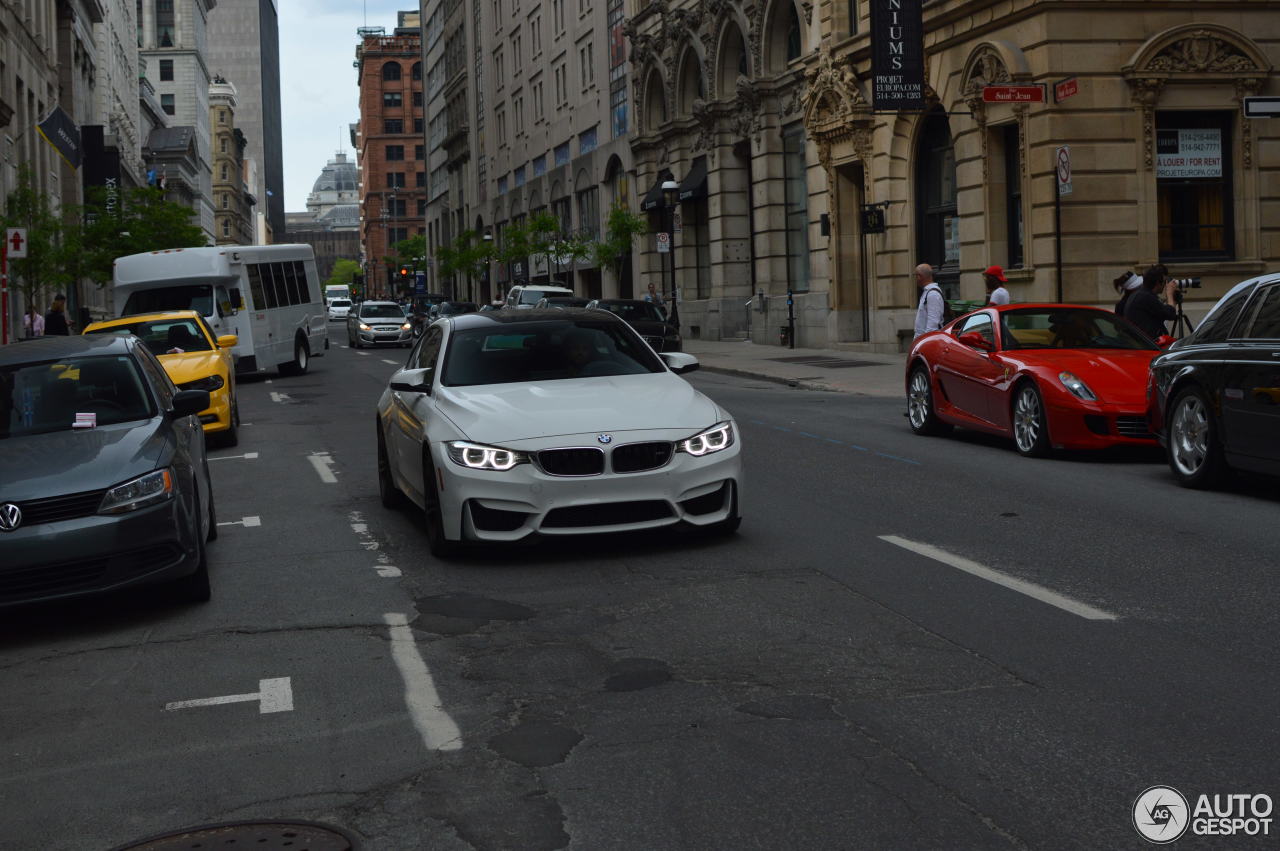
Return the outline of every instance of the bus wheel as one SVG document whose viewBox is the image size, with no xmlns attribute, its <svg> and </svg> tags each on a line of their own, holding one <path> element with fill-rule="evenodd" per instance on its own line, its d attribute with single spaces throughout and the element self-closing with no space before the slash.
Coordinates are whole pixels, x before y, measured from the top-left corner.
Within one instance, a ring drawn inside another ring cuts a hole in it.
<svg viewBox="0 0 1280 851">
<path fill-rule="evenodd" d="M 292 361 L 280 365 L 280 372 L 290 375 L 302 375 L 308 372 L 310 356 L 308 344 L 304 338 L 300 337 L 295 341 L 294 356 Z"/>
</svg>

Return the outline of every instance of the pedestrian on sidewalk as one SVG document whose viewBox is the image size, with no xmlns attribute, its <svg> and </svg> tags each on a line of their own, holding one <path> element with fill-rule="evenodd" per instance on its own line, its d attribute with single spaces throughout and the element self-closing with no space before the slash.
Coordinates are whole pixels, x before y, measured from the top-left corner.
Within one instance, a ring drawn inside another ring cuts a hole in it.
<svg viewBox="0 0 1280 851">
<path fill-rule="evenodd" d="M 59 294 L 54 297 L 50 310 L 44 315 L 45 335 L 71 335 L 70 326 L 65 312 L 66 300 L 65 295 Z"/>
<path fill-rule="evenodd" d="M 1154 341 L 1160 336 L 1167 334 L 1166 321 L 1177 318 L 1177 312 L 1174 305 L 1176 294 L 1176 283 L 1168 277 L 1167 270 L 1163 265 L 1153 265 L 1144 272 L 1141 287 L 1126 301 L 1124 317 L 1136 325 Z M 1162 303 L 1156 292 L 1163 287 L 1164 301 Z"/>
<path fill-rule="evenodd" d="M 1113 285 L 1120 297 L 1113 311 L 1120 316 L 1124 316 L 1125 306 L 1132 294 L 1142 286 L 1143 278 L 1130 271 L 1126 271 L 1113 280 Z"/>
<path fill-rule="evenodd" d="M 924 334 L 942 328 L 945 311 L 944 297 L 941 289 L 935 281 L 932 267 L 926 263 L 922 263 L 915 268 L 916 283 L 920 291 L 920 295 L 914 329 L 914 335 L 917 339 Z"/>
<path fill-rule="evenodd" d="M 1004 284 L 1008 282 L 1000 265 L 991 265 L 983 272 L 984 282 L 988 296 L 988 306 L 1005 305 L 1010 304 L 1010 295 Z"/>
<path fill-rule="evenodd" d="M 24 336 L 28 338 L 43 336 L 45 329 L 45 322 L 43 316 L 35 305 L 32 303 L 24 314 L 23 322 Z"/>
<path fill-rule="evenodd" d="M 656 288 L 654 283 L 650 281 L 647 287 L 647 291 L 643 298 L 644 301 L 660 305 L 664 304 L 662 294 Z"/>
</svg>

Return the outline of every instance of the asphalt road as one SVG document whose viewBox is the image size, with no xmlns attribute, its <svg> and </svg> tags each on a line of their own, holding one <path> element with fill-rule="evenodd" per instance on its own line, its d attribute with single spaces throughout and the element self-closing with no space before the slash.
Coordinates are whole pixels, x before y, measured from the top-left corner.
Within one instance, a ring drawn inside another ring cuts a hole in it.
<svg viewBox="0 0 1280 851">
<path fill-rule="evenodd" d="M 420 518 L 380 507 L 374 473 L 373 404 L 405 350 L 355 351 L 335 347 L 305 376 L 241 384 L 241 446 L 212 452 L 220 536 L 209 548 L 215 599 L 204 606 L 172 606 L 158 592 L 6 613 L 0 624 L 0 849 L 99 849 L 188 824 L 299 817 L 345 826 L 371 849 L 663 849 L 1140 847 L 1130 814 L 1137 794 L 1158 783 L 1192 794 L 1280 793 L 1276 598 L 1277 487 L 1250 479 L 1210 495 L 1174 487 L 1157 451 L 1020 459 L 1006 443 L 974 435 L 919 439 L 908 432 L 900 401 L 809 392 L 701 372 L 690 379 L 739 418 L 748 476 L 741 533 L 722 540 L 669 532 L 523 546 L 441 564 L 428 554 Z M 1272 847 L 1275 838 L 1187 837 L 1179 847 Z"/>
</svg>

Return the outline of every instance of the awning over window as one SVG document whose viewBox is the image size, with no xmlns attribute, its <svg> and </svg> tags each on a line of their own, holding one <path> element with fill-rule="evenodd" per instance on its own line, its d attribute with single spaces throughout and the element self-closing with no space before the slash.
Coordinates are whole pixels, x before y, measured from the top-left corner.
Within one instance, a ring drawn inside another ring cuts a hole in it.
<svg viewBox="0 0 1280 851">
<path fill-rule="evenodd" d="M 651 188 L 645 194 L 641 203 L 641 210 L 646 212 L 652 210 L 661 209 L 665 206 L 662 189 L 662 184 L 671 178 L 671 173 L 666 170 L 660 172 Z"/>
<path fill-rule="evenodd" d="M 706 162 L 704 157 L 698 157 L 693 161 L 691 169 L 679 186 L 678 197 L 680 202 L 707 197 L 707 177 Z"/>
</svg>

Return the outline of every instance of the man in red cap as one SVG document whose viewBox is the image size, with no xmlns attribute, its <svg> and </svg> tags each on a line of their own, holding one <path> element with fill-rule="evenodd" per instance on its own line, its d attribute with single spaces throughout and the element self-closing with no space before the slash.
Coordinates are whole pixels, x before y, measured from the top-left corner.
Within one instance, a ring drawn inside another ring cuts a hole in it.
<svg viewBox="0 0 1280 851">
<path fill-rule="evenodd" d="M 983 274 L 989 305 L 1001 305 L 1010 303 L 1010 294 L 1003 285 L 1008 282 L 1000 265 L 990 265 Z"/>
</svg>

